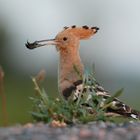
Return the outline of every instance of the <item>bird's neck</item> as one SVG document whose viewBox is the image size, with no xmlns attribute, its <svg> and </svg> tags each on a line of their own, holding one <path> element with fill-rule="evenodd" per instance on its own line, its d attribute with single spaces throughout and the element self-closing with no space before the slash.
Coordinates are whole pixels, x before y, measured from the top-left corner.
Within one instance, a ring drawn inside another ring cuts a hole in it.
<svg viewBox="0 0 140 140">
<path fill-rule="evenodd" d="M 82 80 L 81 77 L 83 74 L 84 68 L 80 58 L 79 52 L 78 48 L 71 47 L 75 49 L 69 50 L 64 50 L 60 51 L 60 57 L 59 74 L 59 80 L 58 85 L 59 83 L 59 89 L 62 94 L 63 92 L 63 91 L 71 87 L 73 87 L 74 83 L 75 83 Z"/>
</svg>

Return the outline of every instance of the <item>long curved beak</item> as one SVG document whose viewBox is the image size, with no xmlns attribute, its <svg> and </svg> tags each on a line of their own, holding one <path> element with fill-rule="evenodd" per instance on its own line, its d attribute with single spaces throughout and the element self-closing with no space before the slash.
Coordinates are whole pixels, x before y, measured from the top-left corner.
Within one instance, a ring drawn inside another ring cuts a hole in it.
<svg viewBox="0 0 140 140">
<path fill-rule="evenodd" d="M 57 45 L 58 43 L 59 42 L 55 39 L 47 39 L 49 40 L 44 40 L 36 41 L 32 43 L 30 43 L 27 41 L 28 42 L 24 45 L 29 49 L 32 49 L 44 46 L 49 45 Z"/>
</svg>

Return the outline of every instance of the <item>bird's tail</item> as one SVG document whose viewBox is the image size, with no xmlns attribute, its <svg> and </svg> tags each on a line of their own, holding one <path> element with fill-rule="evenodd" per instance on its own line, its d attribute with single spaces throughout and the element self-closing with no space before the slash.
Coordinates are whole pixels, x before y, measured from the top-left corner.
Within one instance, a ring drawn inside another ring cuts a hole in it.
<svg viewBox="0 0 140 140">
<path fill-rule="evenodd" d="M 103 87 L 99 85 L 95 80 L 91 85 L 87 85 L 85 86 L 82 82 L 75 86 L 74 95 L 74 101 L 77 101 L 79 97 L 79 95 L 81 95 L 88 94 L 87 101 L 86 100 L 86 105 L 89 103 L 87 102 L 91 100 L 90 99 L 93 101 L 94 96 L 100 96 L 102 98 L 100 103 L 96 100 L 97 104 L 100 104 L 99 106 L 102 108 L 103 107 L 107 104 L 108 99 L 110 100 L 109 102 L 109 106 L 106 107 L 106 112 L 109 113 L 114 113 L 122 116 L 131 118 L 136 119 L 140 119 L 140 112 L 135 110 L 136 109 L 133 109 L 129 106 L 124 103 L 117 98 L 116 97 L 112 97 L 110 93 L 105 90 L 104 89 Z M 94 95 L 93 97 L 91 96 Z"/>
<path fill-rule="evenodd" d="M 131 107 L 127 105 L 115 98 L 111 103 L 111 107 L 110 105 L 107 109 L 107 112 L 111 112 L 116 113 L 123 116 L 128 117 L 135 119 L 140 119 L 140 112 L 136 110 L 131 108 Z"/>
</svg>

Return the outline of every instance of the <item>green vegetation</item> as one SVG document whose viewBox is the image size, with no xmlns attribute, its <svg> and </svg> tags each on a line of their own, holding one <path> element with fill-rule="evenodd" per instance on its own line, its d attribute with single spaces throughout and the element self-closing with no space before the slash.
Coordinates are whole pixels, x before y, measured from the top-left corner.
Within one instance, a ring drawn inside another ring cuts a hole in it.
<svg viewBox="0 0 140 140">
<path fill-rule="evenodd" d="M 107 114 L 106 111 L 107 107 L 111 106 L 111 103 L 113 99 L 121 95 L 123 90 L 122 89 L 117 92 L 112 96 L 110 97 L 103 103 L 102 96 L 97 96 L 93 91 L 91 99 L 88 101 L 88 105 L 90 105 L 90 107 L 86 105 L 88 92 L 86 93 L 80 98 L 75 102 L 73 100 L 73 95 L 66 101 L 60 97 L 55 99 L 50 97 L 48 94 L 46 94 L 45 90 L 40 87 L 38 80 L 35 79 L 37 78 L 32 78 L 32 80 L 35 86 L 36 96 L 34 99 L 33 97 L 29 98 L 33 101 L 33 110 L 31 113 L 35 121 L 42 121 L 46 123 L 48 123 L 54 121 L 65 122 L 66 124 L 79 123 L 86 123 L 92 121 L 96 121 L 100 120 L 105 121 L 113 121 L 117 123 L 118 122 L 130 121 L 130 119 L 123 118 L 114 114 L 112 115 Z M 89 86 L 95 84 L 95 80 L 93 76 L 93 74 L 86 73 L 84 76 L 84 86 Z M 86 80 L 89 79 L 90 77 L 90 80 Z"/>
<path fill-rule="evenodd" d="M 32 86 L 32 82 L 29 80 L 29 76 L 19 77 L 20 76 L 15 74 L 7 75 L 10 74 L 6 71 L 5 70 L 4 84 L 0 83 L 1 89 L 3 88 L 4 88 L 4 93 L 6 97 L 6 103 L 7 107 L 5 111 L 6 111 L 8 116 L 8 125 L 11 125 L 19 123 L 23 124 L 28 122 L 32 122 L 31 114 L 28 112 L 32 110 L 32 115 L 35 121 L 39 121 L 50 122 L 54 120 L 58 120 L 67 122 L 68 123 L 73 123 L 77 122 L 84 123 L 91 121 L 100 120 L 109 121 L 120 122 L 124 122 L 132 120 L 133 119 L 128 119 L 120 117 L 108 116 L 105 112 L 106 107 L 105 105 L 103 110 L 103 108 L 96 108 L 96 106 L 100 106 L 96 104 L 92 104 L 92 101 L 89 103 L 93 105 L 92 115 L 86 107 L 81 107 L 81 103 L 85 101 L 86 95 L 85 98 L 81 98 L 77 103 L 73 103 L 73 102 L 70 97 L 69 101 L 62 100 L 64 99 L 60 97 L 60 95 L 57 91 L 56 79 L 52 79 L 48 77 L 47 78 L 43 83 L 37 82 L 41 79 L 33 78 L 36 81 L 34 82 L 36 90 L 35 94 Z M 0 96 L 0 119 L 1 117 L 5 118 L 3 113 L 2 110 L 2 96 Z M 90 76 L 94 83 L 94 77 L 93 75 L 89 75 L 87 71 L 87 74 L 85 74 L 84 79 L 85 79 L 89 76 Z M 7 121 L 6 119 L 1 119 L 0 122 L 0 126 L 4 126 L 6 121 Z M 133 102 L 133 104 L 131 99 L 131 103 L 129 100 L 128 104 L 134 105 L 137 107 L 139 106 L 138 102 Z M 94 101 L 95 100 L 101 100 L 101 97 L 96 99 L 96 95 L 93 94 Z M 41 87 L 49 87 L 48 89 L 44 91 Z M 87 85 L 93 84 L 88 81 L 88 83 L 85 82 L 86 86 Z M 119 96 L 118 94 L 122 93 L 122 91 L 121 91 L 116 95 Z M 31 97 L 32 101 L 27 97 Z M 129 99 L 126 97 L 123 100 Z M 107 107 L 110 104 L 106 103 Z M 52 112 L 51 113 L 48 109 L 52 110 Z M 38 87 L 39 91 L 38 91 L 36 87 Z M 0 92 L 1 93 L 2 95 L 2 89 Z M 44 92 L 47 91 L 47 94 Z M 5 89 L 3 86 L 5 85 Z M 31 109 L 33 106 L 33 110 Z M 111 100 L 111 98 L 108 99 Z"/>
</svg>

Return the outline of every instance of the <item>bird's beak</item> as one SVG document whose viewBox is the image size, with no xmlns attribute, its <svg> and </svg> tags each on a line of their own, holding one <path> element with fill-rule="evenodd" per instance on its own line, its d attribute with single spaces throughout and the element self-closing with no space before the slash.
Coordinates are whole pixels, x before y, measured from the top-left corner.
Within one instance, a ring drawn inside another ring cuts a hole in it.
<svg viewBox="0 0 140 140">
<path fill-rule="evenodd" d="M 49 40 L 44 40 L 36 41 L 32 43 L 29 43 L 28 40 L 26 44 L 25 44 L 28 49 L 32 49 L 44 46 L 49 45 L 57 45 L 59 42 L 55 39 L 47 39 Z"/>
</svg>

